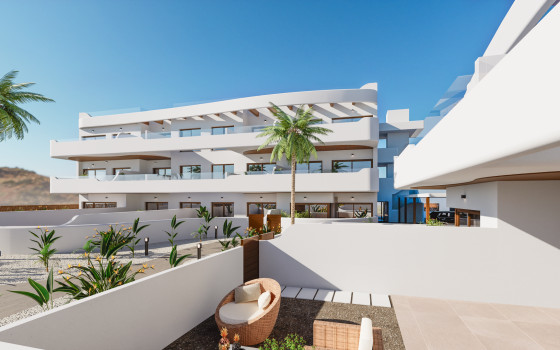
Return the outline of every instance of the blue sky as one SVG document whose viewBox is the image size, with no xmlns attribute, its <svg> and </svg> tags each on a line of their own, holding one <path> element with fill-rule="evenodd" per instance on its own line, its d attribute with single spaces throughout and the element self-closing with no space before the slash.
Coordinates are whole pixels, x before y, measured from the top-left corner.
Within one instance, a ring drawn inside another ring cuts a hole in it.
<svg viewBox="0 0 560 350">
<path fill-rule="evenodd" d="M 386 109 L 411 108 L 411 119 L 423 119 L 457 75 L 472 74 L 475 59 L 483 53 L 513 0 L 454 0 L 296 1 L 137 1 L 26 1 L 0 2 L 0 11 L 5 32 L 0 57 L 0 75 L 14 68 L 20 72 L 17 82 L 30 81 L 38 82 L 33 90 L 56 100 L 55 104 L 29 104 L 24 107 L 41 120 L 41 125 L 32 125 L 24 141 L 13 140 L 0 143 L 0 166 L 18 166 L 46 175 L 75 176 L 75 162 L 49 159 L 49 140 L 77 138 L 78 113 L 136 107 L 153 108 L 169 107 L 175 104 L 284 92 L 325 89 L 358 88 L 368 82 L 379 83 L 379 117 L 383 122 Z"/>
</svg>

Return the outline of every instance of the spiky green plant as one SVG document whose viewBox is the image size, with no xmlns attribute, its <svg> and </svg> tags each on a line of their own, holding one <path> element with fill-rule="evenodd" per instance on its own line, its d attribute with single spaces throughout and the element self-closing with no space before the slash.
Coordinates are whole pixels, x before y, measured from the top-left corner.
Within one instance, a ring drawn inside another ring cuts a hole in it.
<svg viewBox="0 0 560 350">
<path fill-rule="evenodd" d="M 257 149 L 260 150 L 271 144 L 274 144 L 270 159 L 271 163 L 276 160 L 281 161 L 285 155 L 286 159 L 291 162 L 291 223 L 295 224 L 295 190 L 296 168 L 296 163 L 308 163 L 311 156 L 317 158 L 317 154 L 314 142 L 322 144 L 322 140 L 317 136 L 322 135 L 327 135 L 333 131 L 326 128 L 314 126 L 322 121 L 313 117 L 313 108 L 305 109 L 301 107 L 296 110 L 294 118 L 289 115 L 276 105 L 272 103 L 272 112 L 277 119 L 272 126 L 267 126 L 264 130 L 258 137 L 267 137 L 263 144 Z"/>
<path fill-rule="evenodd" d="M 45 228 L 45 229 L 38 227 L 40 231 L 39 235 L 29 230 L 29 232 L 37 239 L 30 239 L 37 244 L 38 248 L 29 248 L 37 253 L 35 253 L 41 262 L 41 264 L 45 267 L 47 272 L 49 272 L 49 262 L 52 256 L 56 253 L 56 249 L 51 249 L 51 247 L 55 241 L 62 237 L 60 236 L 55 236 L 55 230 L 50 231 Z"/>
<path fill-rule="evenodd" d="M 197 216 L 198 218 L 202 218 L 204 221 L 196 232 L 192 233 L 193 236 L 198 238 L 200 242 L 201 240 L 202 242 L 202 237 L 206 238 L 207 236 L 208 231 L 210 227 L 210 223 L 214 218 L 210 213 L 205 206 L 201 206 L 197 211 Z"/>
<path fill-rule="evenodd" d="M 174 240 L 178 234 L 177 229 L 181 224 L 185 222 L 186 221 L 179 221 L 178 223 L 176 215 L 174 215 L 170 223 L 171 228 L 171 232 L 165 231 L 169 238 L 168 239 L 172 246 L 175 245 L 174 242 Z"/>
<path fill-rule="evenodd" d="M 237 247 L 240 243 L 238 239 L 242 239 L 241 235 L 235 231 L 240 228 L 240 226 L 232 227 L 233 222 L 226 219 L 223 224 L 223 234 L 226 239 L 219 241 L 222 246 L 222 252 L 232 247 Z M 233 235 L 233 238 L 230 237 Z"/>
<path fill-rule="evenodd" d="M 35 84 L 31 82 L 15 84 L 14 81 L 19 71 L 12 70 L 4 75 L 0 80 L 0 141 L 14 137 L 18 139 L 23 139 L 25 133 L 28 131 L 27 124 L 31 122 L 39 124 L 39 119 L 17 105 L 30 102 L 55 102 L 53 100 L 37 93 L 22 90 Z"/>
<path fill-rule="evenodd" d="M 137 218 L 130 229 L 130 233 L 133 237 L 133 238 L 127 246 L 131 252 L 132 254 L 132 258 L 136 257 L 135 256 L 135 249 L 136 245 L 140 242 L 140 239 L 137 237 L 140 231 L 149 226 L 151 226 L 149 224 L 140 226 L 139 223 L 139 218 Z"/>
<path fill-rule="evenodd" d="M 177 266 L 184 260 L 192 256 L 192 254 L 186 254 L 182 256 L 178 255 L 177 249 L 177 245 L 173 245 L 172 248 L 170 255 L 169 260 L 170 265 L 172 268 Z"/>
<path fill-rule="evenodd" d="M 135 239 L 131 232 L 132 228 L 128 229 L 116 229 L 111 225 L 108 230 L 95 233 L 93 238 L 87 241 L 84 246 L 85 253 L 84 254 L 87 259 L 87 265 L 68 265 L 67 271 L 59 270 L 59 274 L 63 275 L 64 279 L 61 281 L 56 281 L 59 286 L 53 291 L 66 293 L 78 300 L 134 281 L 137 274 L 144 273 L 146 269 L 155 267 L 145 264 L 136 271 L 132 271 L 132 260 L 126 264 L 120 263 L 116 258 L 117 253 L 124 249 Z M 91 259 L 94 251 L 98 251 L 95 259 Z"/>
<path fill-rule="evenodd" d="M 54 291 L 53 284 L 54 281 L 53 276 L 53 272 L 52 269 L 49 273 L 45 287 L 37 282 L 30 278 L 28 278 L 28 282 L 36 292 L 36 293 L 29 292 L 25 291 L 15 291 L 9 290 L 9 292 L 20 294 L 28 297 L 34 300 L 45 310 L 52 309 L 54 306 L 54 301 L 52 296 Z"/>
</svg>

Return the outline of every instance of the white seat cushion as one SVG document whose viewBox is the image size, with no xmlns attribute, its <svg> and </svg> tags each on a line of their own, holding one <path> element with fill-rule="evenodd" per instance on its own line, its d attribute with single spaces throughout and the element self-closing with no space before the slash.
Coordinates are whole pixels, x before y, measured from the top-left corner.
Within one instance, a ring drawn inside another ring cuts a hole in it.
<svg viewBox="0 0 560 350">
<path fill-rule="evenodd" d="M 230 324 L 237 324 L 247 322 L 261 315 L 264 311 L 258 307 L 258 301 L 251 301 L 253 302 L 239 303 L 231 302 L 224 305 L 220 308 L 219 313 L 220 319 L 224 322 Z"/>
<path fill-rule="evenodd" d="M 266 291 L 260 295 L 257 302 L 258 302 L 258 306 L 260 309 L 264 309 L 270 304 L 271 300 L 271 295 L 270 291 Z"/>
<path fill-rule="evenodd" d="M 367 318 L 362 318 L 360 333 L 359 338 L 359 345 L 358 350 L 371 350 L 373 347 L 373 338 L 372 323 L 371 319 Z"/>
</svg>

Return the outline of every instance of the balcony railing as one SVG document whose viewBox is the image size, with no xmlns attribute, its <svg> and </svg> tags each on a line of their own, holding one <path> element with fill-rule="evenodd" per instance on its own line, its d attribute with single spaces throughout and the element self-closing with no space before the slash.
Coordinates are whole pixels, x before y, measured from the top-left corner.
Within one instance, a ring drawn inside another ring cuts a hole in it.
<svg viewBox="0 0 560 350">
<path fill-rule="evenodd" d="M 57 142 L 91 141 L 127 139 L 133 138 L 142 139 L 153 139 L 174 138 L 195 137 L 208 135 L 225 135 L 232 134 L 255 133 L 261 133 L 269 124 L 265 125 L 254 125 L 230 127 L 222 129 L 221 128 L 222 127 L 194 129 L 197 133 L 189 135 L 183 134 L 178 130 L 177 131 L 159 132 L 150 132 L 146 131 L 141 133 L 138 132 L 133 134 L 129 133 L 120 133 L 118 134 L 114 133 L 89 136 L 84 136 L 78 139 L 69 139 L 57 140 Z M 359 118 L 355 120 L 351 120 L 350 122 L 358 122 Z M 220 133 L 216 134 L 216 129 L 220 129 Z M 326 124 L 325 126 L 327 127 L 332 124 Z"/>
<path fill-rule="evenodd" d="M 151 174 L 123 174 L 113 175 L 93 176 L 63 177 L 57 177 L 57 179 L 76 179 L 104 181 L 138 181 L 161 180 L 190 180 L 213 179 L 224 179 L 231 176 L 260 175 L 272 175 L 291 174 L 291 170 L 287 169 L 288 170 L 278 170 L 270 172 L 264 171 L 249 171 L 241 173 L 229 173 L 211 172 L 191 173 L 167 175 Z M 336 173 L 345 173 L 358 172 L 363 169 L 353 169 L 355 170 L 341 171 L 324 170 L 320 171 L 297 170 L 296 174 Z"/>
</svg>

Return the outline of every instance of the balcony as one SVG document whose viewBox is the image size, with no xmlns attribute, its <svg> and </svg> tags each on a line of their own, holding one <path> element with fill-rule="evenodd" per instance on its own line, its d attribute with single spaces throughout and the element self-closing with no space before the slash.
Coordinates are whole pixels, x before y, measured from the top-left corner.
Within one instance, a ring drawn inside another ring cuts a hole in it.
<svg viewBox="0 0 560 350">
<path fill-rule="evenodd" d="M 228 130 L 225 134 L 217 135 L 212 135 L 212 129 L 200 129 L 200 135 L 195 136 L 181 137 L 180 130 L 160 133 L 150 132 L 134 134 L 123 134 L 115 137 L 111 134 L 97 138 L 89 138 L 78 140 L 52 140 L 50 145 L 51 157 L 65 159 L 88 156 L 95 156 L 130 155 L 151 152 L 164 152 L 186 150 L 225 148 L 230 149 L 240 147 L 258 147 L 265 139 L 257 137 L 266 125 L 237 126 Z M 378 118 L 363 118 L 359 121 L 347 123 L 325 124 L 320 126 L 333 130 L 333 133 L 322 138 L 325 143 L 345 143 L 349 142 L 369 144 L 373 146 L 378 139 Z"/>
<path fill-rule="evenodd" d="M 172 193 L 231 192 L 253 193 L 272 192 L 289 192 L 291 188 L 291 176 L 289 172 L 283 171 L 271 174 L 256 173 L 242 174 L 230 174 L 202 173 L 179 176 L 163 176 L 151 174 L 118 175 L 93 178 L 83 176 L 75 178 L 63 178 L 51 177 L 51 193 Z M 298 173 L 296 179 L 296 191 L 301 192 L 377 192 L 379 187 L 378 171 L 376 167 L 355 172 L 341 173 Z"/>
</svg>

